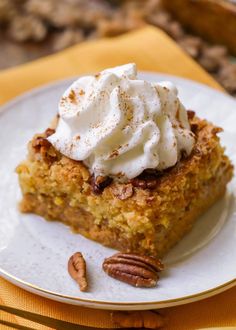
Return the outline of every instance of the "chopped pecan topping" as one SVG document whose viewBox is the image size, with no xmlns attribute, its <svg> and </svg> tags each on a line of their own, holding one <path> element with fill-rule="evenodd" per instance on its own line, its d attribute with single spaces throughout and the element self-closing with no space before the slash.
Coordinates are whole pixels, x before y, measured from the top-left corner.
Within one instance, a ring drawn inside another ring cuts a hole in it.
<svg viewBox="0 0 236 330">
<path fill-rule="evenodd" d="M 34 139 L 32 143 L 32 147 L 34 148 L 36 152 L 40 152 L 42 147 L 47 148 L 49 148 L 51 145 L 49 141 L 43 137 L 40 137 L 40 136 L 35 139 Z"/>
<path fill-rule="evenodd" d="M 142 179 L 141 179 L 137 177 L 138 178 L 134 178 L 130 180 L 131 184 L 135 187 L 145 189 L 147 188 L 146 180 Z"/>
<path fill-rule="evenodd" d="M 196 123 L 191 123 L 191 130 L 195 135 L 198 129 L 198 124 Z"/>
<path fill-rule="evenodd" d="M 116 279 L 127 283 L 136 287 L 155 287 L 159 278 L 158 273 L 164 269 L 164 267 L 160 260 L 152 257 L 134 254 L 124 253 L 118 253 L 104 260 L 103 265 L 103 270 L 110 276 Z"/>
<path fill-rule="evenodd" d="M 119 311 L 114 311 L 111 315 L 112 322 L 116 325 L 123 328 L 135 328 L 158 329 L 164 326 L 164 319 L 158 312 L 150 311 L 134 311 L 129 312 Z"/>
<path fill-rule="evenodd" d="M 138 188 L 147 189 L 155 189 L 157 185 L 158 181 L 158 179 L 156 178 L 151 178 L 143 179 L 138 177 L 136 178 L 130 180 L 130 181 L 133 186 Z"/>
<path fill-rule="evenodd" d="M 108 177 L 99 176 L 95 178 L 93 175 L 91 183 L 92 185 L 92 189 L 95 194 L 101 194 L 104 189 L 109 185 L 111 184 L 112 180 L 112 178 Z"/>
<path fill-rule="evenodd" d="M 48 137 L 55 133 L 55 129 L 49 128 L 47 128 L 45 132 L 45 136 Z"/>
<path fill-rule="evenodd" d="M 197 147 L 195 147 L 194 150 L 194 154 L 200 156 L 202 153 L 201 149 Z"/>
<path fill-rule="evenodd" d="M 223 130 L 221 127 L 213 127 L 212 132 L 212 133 L 216 135 L 217 134 L 224 131 Z"/>
<path fill-rule="evenodd" d="M 156 180 L 158 179 L 154 179 L 150 180 L 151 179 L 147 180 L 146 184 L 148 189 L 155 189 L 158 181 Z"/>
<path fill-rule="evenodd" d="M 133 189 L 132 185 L 130 183 L 128 184 L 119 184 L 112 186 L 112 192 L 114 196 L 121 200 L 125 200 L 132 196 L 134 192 Z"/>
<path fill-rule="evenodd" d="M 188 157 L 188 155 L 186 151 L 187 150 L 181 149 L 180 151 L 181 159 L 184 159 Z"/>
<path fill-rule="evenodd" d="M 193 119 L 195 115 L 195 112 L 191 110 L 187 110 L 187 115 L 189 120 Z"/>
<path fill-rule="evenodd" d="M 49 141 L 45 138 L 41 136 L 39 136 L 33 140 L 32 143 L 32 147 L 35 151 L 35 152 L 40 154 L 41 155 L 43 160 L 48 163 L 52 163 L 57 157 L 57 154 L 55 150 Z"/>
<path fill-rule="evenodd" d="M 71 277 L 79 284 L 80 290 L 81 291 L 86 291 L 88 286 L 86 276 L 86 264 L 82 254 L 79 252 L 77 252 L 71 256 L 68 262 L 68 271 Z"/>
</svg>

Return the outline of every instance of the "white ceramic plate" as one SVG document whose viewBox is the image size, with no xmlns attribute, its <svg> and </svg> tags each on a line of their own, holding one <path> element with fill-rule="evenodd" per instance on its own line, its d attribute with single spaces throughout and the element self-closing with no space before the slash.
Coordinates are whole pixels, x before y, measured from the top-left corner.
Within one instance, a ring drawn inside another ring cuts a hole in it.
<svg viewBox="0 0 236 330">
<path fill-rule="evenodd" d="M 236 179 L 231 182 L 226 196 L 207 212 L 197 223 L 191 233 L 184 238 L 169 254 L 164 261 L 166 268 L 157 287 L 152 289 L 134 288 L 107 276 L 101 269 L 103 259 L 113 254 L 114 250 L 106 248 L 79 235 L 71 233 L 68 227 L 56 222 L 47 222 L 39 216 L 20 214 L 17 209 L 17 203 L 21 196 L 14 170 L 16 166 L 26 155 L 26 144 L 33 134 L 45 129 L 57 111 L 57 104 L 60 96 L 73 79 L 68 79 L 29 92 L 2 107 L 0 117 L 0 169 L 1 173 L 0 184 L 0 267 L 2 276 L 17 285 L 27 290 L 49 298 L 73 304 L 84 305 L 95 308 L 114 309 L 145 309 L 166 307 L 198 300 L 212 295 L 231 287 L 236 284 L 236 265 L 235 261 L 236 249 L 236 205 L 235 201 L 236 189 Z M 152 81 L 170 80 L 177 84 L 180 92 L 180 97 L 187 108 L 195 110 L 200 117 L 206 118 L 223 127 L 225 131 L 221 134 L 222 142 L 226 147 L 227 153 L 236 166 L 236 101 L 230 97 L 201 84 L 171 76 L 147 73 L 141 73 L 142 78 Z M 83 253 L 87 261 L 90 290 L 86 293 L 80 292 L 76 284 L 67 273 L 67 262 L 70 255 L 79 250 Z"/>
</svg>

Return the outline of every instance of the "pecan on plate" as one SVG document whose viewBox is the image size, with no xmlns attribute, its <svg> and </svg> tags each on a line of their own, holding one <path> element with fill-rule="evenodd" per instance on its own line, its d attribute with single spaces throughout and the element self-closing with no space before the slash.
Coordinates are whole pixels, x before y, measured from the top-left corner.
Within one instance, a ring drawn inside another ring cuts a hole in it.
<svg viewBox="0 0 236 330">
<path fill-rule="evenodd" d="M 159 278 L 158 273 L 164 269 L 164 267 L 160 260 L 153 257 L 146 256 L 134 254 L 124 253 L 118 253 L 104 260 L 103 265 L 103 270 L 110 276 L 116 279 L 127 283 L 136 287 L 155 287 Z"/>
<path fill-rule="evenodd" d="M 68 262 L 68 271 L 71 277 L 79 284 L 80 290 L 81 291 L 86 291 L 88 286 L 86 276 L 86 264 L 82 254 L 79 252 L 75 252 L 70 258 Z"/>
<path fill-rule="evenodd" d="M 123 311 L 113 311 L 111 315 L 111 319 L 114 324 L 122 328 L 137 328 L 142 329 L 140 328 L 151 329 L 158 329 L 164 326 L 164 317 L 157 312 L 151 311 L 131 311 L 127 312 Z"/>
</svg>

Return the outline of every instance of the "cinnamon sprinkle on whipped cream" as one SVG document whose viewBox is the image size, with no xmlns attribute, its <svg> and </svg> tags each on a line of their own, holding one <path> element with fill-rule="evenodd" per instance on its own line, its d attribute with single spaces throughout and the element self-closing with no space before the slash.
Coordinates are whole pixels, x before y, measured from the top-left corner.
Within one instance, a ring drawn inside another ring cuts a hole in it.
<svg viewBox="0 0 236 330">
<path fill-rule="evenodd" d="M 183 153 L 188 156 L 192 151 L 195 140 L 194 135 L 191 131 L 186 110 L 179 99 L 176 87 L 170 82 L 154 83 L 137 78 L 136 64 L 132 63 L 105 70 L 94 76 L 84 76 L 75 81 L 64 93 L 59 104 L 59 111 L 60 117 L 55 133 L 47 138 L 54 146 L 58 150 L 67 157 L 84 162 L 95 176 L 109 176 L 123 181 L 135 178 L 146 169 L 162 170 L 175 165 Z"/>
</svg>

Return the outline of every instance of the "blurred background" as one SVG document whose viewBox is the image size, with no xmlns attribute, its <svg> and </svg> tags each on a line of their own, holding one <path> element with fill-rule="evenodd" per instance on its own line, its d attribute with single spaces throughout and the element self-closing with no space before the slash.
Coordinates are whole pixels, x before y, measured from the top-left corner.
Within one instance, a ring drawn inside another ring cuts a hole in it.
<svg viewBox="0 0 236 330">
<path fill-rule="evenodd" d="M 172 38 L 192 57 L 204 68 L 219 81 L 222 86 L 231 94 L 236 97 L 236 63 L 235 59 L 236 51 L 236 0 L 230 0 L 0 0 L 0 69 L 5 69 L 61 50 L 84 41 L 106 37 L 113 37 L 149 24 L 159 27 L 163 30 Z M 140 49 L 142 44 L 140 39 Z"/>
</svg>

